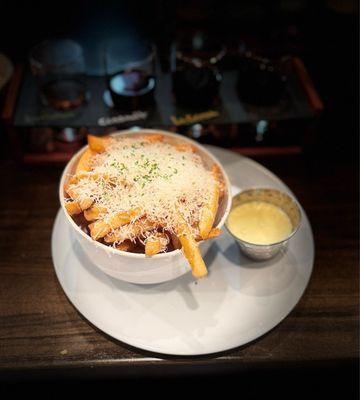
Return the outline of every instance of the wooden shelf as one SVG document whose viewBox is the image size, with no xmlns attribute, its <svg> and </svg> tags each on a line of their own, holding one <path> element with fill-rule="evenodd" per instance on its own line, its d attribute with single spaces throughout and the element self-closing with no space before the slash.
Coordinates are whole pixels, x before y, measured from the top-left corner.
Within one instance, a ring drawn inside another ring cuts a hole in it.
<svg viewBox="0 0 360 400">
<path fill-rule="evenodd" d="M 65 163 L 69 161 L 73 155 L 75 153 L 58 152 L 54 152 L 52 153 L 33 153 L 25 154 L 23 160 L 25 164 L 56 164 Z"/>
</svg>

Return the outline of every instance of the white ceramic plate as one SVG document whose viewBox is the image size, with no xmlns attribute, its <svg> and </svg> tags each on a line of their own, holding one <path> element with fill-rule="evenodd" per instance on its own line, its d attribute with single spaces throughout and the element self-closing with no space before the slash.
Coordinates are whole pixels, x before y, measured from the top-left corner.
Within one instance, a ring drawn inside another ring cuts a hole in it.
<svg viewBox="0 0 360 400">
<path fill-rule="evenodd" d="M 210 247 L 205 257 L 205 261 L 209 269 L 209 276 L 196 282 L 190 273 L 169 282 L 155 285 L 137 285 L 117 280 L 103 273 L 86 257 L 74 237 L 61 209 L 55 220 L 52 238 L 52 256 L 57 276 L 68 298 L 83 316 L 98 328 L 114 338 L 142 349 L 159 353 L 177 355 L 199 355 L 218 352 L 244 345 L 269 331 L 288 315 L 300 299 L 311 276 L 314 256 L 314 244 L 310 224 L 302 209 L 302 224 L 286 252 L 269 261 L 255 262 L 248 259 L 240 253 L 236 243 L 225 231 Z M 208 148 L 222 163 L 229 176 L 234 194 L 241 190 L 252 187 L 263 187 L 276 188 L 292 194 L 288 188 L 272 173 L 254 161 L 225 150 L 209 146 Z"/>
</svg>

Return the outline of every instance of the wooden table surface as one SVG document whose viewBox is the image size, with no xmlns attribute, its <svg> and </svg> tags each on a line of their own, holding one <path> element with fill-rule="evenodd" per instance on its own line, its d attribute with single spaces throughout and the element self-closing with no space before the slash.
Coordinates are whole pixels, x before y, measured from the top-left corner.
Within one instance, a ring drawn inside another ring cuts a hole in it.
<svg viewBox="0 0 360 400">
<path fill-rule="evenodd" d="M 0 376 L 4 377 L 54 374 L 90 376 L 115 376 L 151 376 L 182 373 L 191 374 L 205 374 L 212 371 L 252 370 L 278 367 L 285 368 L 301 365 L 322 365 L 356 363 L 359 357 L 358 346 L 358 210 L 356 178 L 353 167 L 318 161 L 311 162 L 302 156 L 264 159 L 260 161 L 279 176 L 293 191 L 307 212 L 314 231 L 316 250 L 314 270 L 310 283 L 302 299 L 290 315 L 278 326 L 262 338 L 242 348 L 206 357 L 167 357 L 142 351 L 114 340 L 96 329 L 83 318 L 68 301 L 56 278 L 51 258 L 50 239 L 55 216 L 59 208 L 57 188 L 62 167 L 27 167 L 19 168 L 6 164 L 0 168 L 1 193 L 0 200 Z"/>
</svg>

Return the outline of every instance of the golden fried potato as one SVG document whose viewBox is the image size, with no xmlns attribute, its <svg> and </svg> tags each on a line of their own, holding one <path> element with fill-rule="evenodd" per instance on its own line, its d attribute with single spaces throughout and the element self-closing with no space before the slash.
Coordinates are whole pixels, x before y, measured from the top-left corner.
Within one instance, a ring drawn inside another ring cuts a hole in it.
<svg viewBox="0 0 360 400">
<path fill-rule="evenodd" d="M 87 139 L 89 147 L 93 152 L 97 153 L 101 153 L 105 151 L 106 147 L 110 141 L 112 139 L 108 136 L 100 137 L 91 135 L 87 135 Z"/>
<path fill-rule="evenodd" d="M 200 236 L 205 240 L 208 236 L 214 223 L 218 207 L 219 199 L 219 187 L 217 183 L 213 187 L 210 195 L 208 203 L 203 206 L 201 213 L 199 222 L 199 226 Z"/>
<path fill-rule="evenodd" d="M 225 192 L 225 184 L 222 173 L 218 165 L 217 164 L 213 164 L 211 171 L 213 176 L 218 183 L 219 187 L 219 199 L 220 199 L 224 196 Z"/>
<path fill-rule="evenodd" d="M 218 237 L 222 232 L 220 228 L 212 228 L 208 235 L 207 239 L 210 239 Z"/>
<path fill-rule="evenodd" d="M 107 212 L 107 208 L 96 205 L 93 205 L 93 206 L 89 208 L 84 211 L 84 216 L 86 220 L 91 222 L 96 220 L 99 219 L 99 215 L 100 215 Z"/>
<path fill-rule="evenodd" d="M 102 220 L 98 220 L 98 221 L 92 223 L 88 225 L 88 227 L 90 231 L 90 236 L 95 240 L 100 239 L 106 235 L 110 230 L 110 226 L 106 222 Z"/>
<path fill-rule="evenodd" d="M 122 212 L 115 214 L 107 223 L 103 220 L 99 220 L 89 225 L 90 233 L 91 237 L 95 240 L 102 238 L 108 234 L 112 230 L 114 230 L 119 227 L 127 224 L 140 213 L 140 209 L 136 209 L 126 212 Z"/>
<path fill-rule="evenodd" d="M 163 233 L 157 233 L 154 237 L 150 237 L 146 240 L 145 245 L 145 254 L 148 256 L 152 256 L 159 253 L 160 252 L 165 250 L 166 246 L 164 243 L 168 243 L 168 236 Z"/>
<path fill-rule="evenodd" d="M 191 267 L 193 276 L 197 278 L 201 278 L 207 275 L 208 272 L 205 264 L 200 252 L 197 244 L 194 238 L 191 234 L 188 226 L 185 221 L 181 215 L 179 215 L 179 223 L 177 229 L 177 235 L 182 245 L 182 250 Z"/>
<path fill-rule="evenodd" d="M 164 139 L 164 135 L 160 134 L 150 134 L 145 136 L 146 141 L 151 142 L 149 143 L 162 142 Z"/>
<path fill-rule="evenodd" d="M 82 172 L 86 172 L 91 170 L 92 164 L 91 158 L 92 158 L 94 154 L 92 150 L 88 148 L 85 151 L 81 156 L 76 167 L 75 173 L 76 175 L 82 173 Z"/>
<path fill-rule="evenodd" d="M 144 218 L 143 218 L 136 221 L 130 225 L 126 227 L 125 233 L 119 226 L 119 229 L 115 229 L 114 231 L 110 232 L 104 237 L 104 241 L 107 243 L 121 242 L 129 239 L 134 237 L 138 237 L 142 236 L 146 232 L 151 231 L 157 228 L 157 225 L 150 221 Z"/>
<path fill-rule="evenodd" d="M 123 251 L 130 251 L 131 249 L 134 245 L 130 240 L 127 240 L 123 242 L 116 245 L 116 249 Z"/>
<path fill-rule="evenodd" d="M 189 143 L 179 143 L 181 144 L 176 144 L 175 147 L 178 151 L 184 152 L 188 152 L 195 153 L 197 152 L 197 148 L 193 145 Z"/>
<path fill-rule="evenodd" d="M 65 207 L 70 216 L 78 214 L 82 212 L 82 210 L 78 202 L 76 201 L 68 201 L 66 202 L 65 203 Z"/>
</svg>

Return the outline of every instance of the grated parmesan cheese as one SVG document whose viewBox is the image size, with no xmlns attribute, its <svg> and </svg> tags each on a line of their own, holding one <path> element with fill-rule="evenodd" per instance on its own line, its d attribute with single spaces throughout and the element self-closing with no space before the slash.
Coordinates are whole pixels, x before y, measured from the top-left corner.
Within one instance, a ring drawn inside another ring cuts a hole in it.
<svg viewBox="0 0 360 400">
<path fill-rule="evenodd" d="M 164 142 L 152 142 L 143 137 L 120 137 L 110 139 L 105 152 L 94 155 L 92 161 L 93 169 L 89 172 L 83 173 L 69 185 L 69 190 L 78 193 L 78 200 L 91 198 L 95 204 L 107 210 L 98 217 L 107 221 L 117 213 L 132 210 L 137 208 L 141 210 L 140 215 L 133 220 L 129 225 L 118 228 L 125 238 L 130 233 L 131 240 L 131 223 L 142 217 L 160 224 L 167 231 L 174 232 L 178 223 L 179 212 L 188 224 L 193 234 L 198 235 L 198 224 L 201 208 L 209 199 L 211 187 L 217 183 L 210 171 L 206 169 L 199 154 L 178 149 L 174 145 Z M 142 236 L 142 241 L 153 234 L 144 232 Z"/>
</svg>

